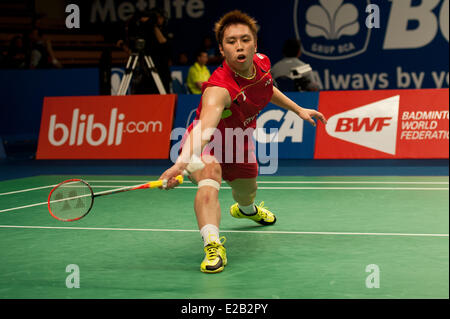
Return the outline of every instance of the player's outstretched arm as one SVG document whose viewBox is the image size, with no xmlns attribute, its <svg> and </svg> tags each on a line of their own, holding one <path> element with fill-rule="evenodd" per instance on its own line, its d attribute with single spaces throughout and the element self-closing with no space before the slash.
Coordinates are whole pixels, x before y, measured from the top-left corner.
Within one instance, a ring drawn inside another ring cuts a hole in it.
<svg viewBox="0 0 450 319">
<path fill-rule="evenodd" d="M 317 111 L 312 109 L 308 109 L 301 107 L 285 95 L 277 88 L 273 86 L 273 94 L 270 102 L 285 109 L 293 112 L 297 115 L 304 120 L 308 121 L 311 125 L 316 126 L 314 118 L 319 120 L 326 125 L 327 121 L 323 114 Z"/>
<path fill-rule="evenodd" d="M 202 96 L 202 107 L 199 121 L 190 132 L 187 138 L 180 154 L 175 164 L 160 176 L 160 180 L 168 180 L 166 189 L 168 189 L 178 186 L 178 181 L 174 178 L 181 174 L 186 168 L 194 154 L 199 157 L 201 157 L 202 150 L 210 140 L 221 118 L 224 109 L 231 104 L 231 99 L 227 90 L 223 88 L 214 86 L 206 88 Z"/>
</svg>

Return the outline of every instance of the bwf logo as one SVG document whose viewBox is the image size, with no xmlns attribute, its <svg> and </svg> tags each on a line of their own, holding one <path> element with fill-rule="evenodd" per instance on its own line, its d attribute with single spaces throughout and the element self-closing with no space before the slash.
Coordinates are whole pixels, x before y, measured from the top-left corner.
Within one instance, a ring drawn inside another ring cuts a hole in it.
<svg viewBox="0 0 450 319">
<path fill-rule="evenodd" d="M 342 140 L 370 148 L 393 155 L 396 153 L 397 127 L 400 95 L 395 96 L 334 115 L 329 118 L 326 128 L 327 133 L 331 136 Z"/>
<path fill-rule="evenodd" d="M 52 146 L 61 146 L 67 143 L 71 146 L 79 146 L 84 144 L 84 142 L 92 146 L 99 146 L 106 142 L 108 146 L 117 145 L 121 145 L 123 138 L 123 133 L 135 133 L 139 134 L 144 133 L 162 132 L 163 126 L 162 121 L 141 121 L 137 122 L 133 121 L 124 122 L 125 118 L 125 113 L 119 113 L 118 108 L 111 109 L 108 123 L 95 122 L 95 114 L 88 114 L 80 113 L 80 109 L 75 108 L 72 113 L 72 119 L 70 124 L 58 123 L 56 114 L 50 115 L 48 134 L 48 140 Z"/>
<path fill-rule="evenodd" d="M 337 122 L 335 132 L 347 132 L 351 131 L 355 132 L 359 132 L 362 130 L 366 132 L 371 132 L 375 130 L 377 132 L 381 131 L 385 126 L 390 126 L 393 117 L 385 117 L 373 118 L 367 117 L 361 118 L 355 117 L 357 118 L 347 118 L 343 117 L 338 119 L 338 124 Z"/>
</svg>

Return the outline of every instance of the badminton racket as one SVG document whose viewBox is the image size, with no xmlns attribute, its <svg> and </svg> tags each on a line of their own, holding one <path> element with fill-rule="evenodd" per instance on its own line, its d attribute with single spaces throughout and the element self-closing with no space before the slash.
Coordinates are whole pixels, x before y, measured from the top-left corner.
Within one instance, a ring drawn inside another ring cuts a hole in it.
<svg viewBox="0 0 450 319">
<path fill-rule="evenodd" d="M 48 199 L 48 209 L 51 215 L 58 220 L 63 221 L 74 221 L 79 220 L 89 214 L 94 204 L 94 198 L 109 195 L 135 190 L 144 189 L 165 188 L 168 180 L 163 180 L 151 181 L 144 184 L 119 188 L 112 190 L 94 193 L 91 186 L 85 181 L 81 179 L 69 179 L 60 183 L 53 188 L 49 194 Z M 195 171 L 203 168 L 204 164 L 196 155 L 183 173 L 175 178 L 182 185 L 185 176 L 187 176 Z"/>
</svg>

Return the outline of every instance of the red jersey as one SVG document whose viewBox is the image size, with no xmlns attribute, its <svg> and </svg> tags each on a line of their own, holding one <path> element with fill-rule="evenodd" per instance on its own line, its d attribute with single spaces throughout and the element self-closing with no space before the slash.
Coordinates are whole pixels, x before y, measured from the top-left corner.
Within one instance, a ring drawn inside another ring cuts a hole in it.
<svg viewBox="0 0 450 319">
<path fill-rule="evenodd" d="M 268 57 L 260 53 L 256 53 L 253 58 L 253 62 L 256 72 L 255 77 L 251 80 L 241 77 L 232 70 L 224 60 L 222 65 L 215 70 L 207 82 L 203 83 L 202 88 L 202 94 L 207 87 L 214 86 L 226 88 L 231 98 L 231 105 L 223 111 L 222 117 L 218 124 L 217 129 L 221 132 L 223 149 L 222 154 L 222 158 L 218 158 L 219 162 L 225 163 L 225 152 L 231 152 L 230 144 L 226 137 L 227 128 L 234 129 L 239 128 L 245 131 L 246 129 L 251 128 L 251 133 L 256 127 L 256 118 L 261 111 L 271 100 L 273 93 L 273 80 L 270 72 L 271 64 Z M 243 144 L 233 145 L 233 160 L 238 152 L 246 152 L 254 150 L 253 140 L 247 138 Z M 200 100 L 195 119 L 188 129 L 187 134 L 190 132 L 196 120 L 199 120 L 202 107 L 202 100 Z M 218 155 L 213 148 L 210 153 L 215 153 L 216 159 Z M 214 137 L 212 137 L 210 144 L 214 142 Z M 228 154 L 227 158 L 230 158 Z"/>
</svg>

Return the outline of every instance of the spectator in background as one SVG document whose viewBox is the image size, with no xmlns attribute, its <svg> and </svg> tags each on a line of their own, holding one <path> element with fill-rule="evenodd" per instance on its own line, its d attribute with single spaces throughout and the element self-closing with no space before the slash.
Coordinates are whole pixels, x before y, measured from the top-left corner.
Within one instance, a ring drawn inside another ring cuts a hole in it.
<svg viewBox="0 0 450 319">
<path fill-rule="evenodd" d="M 189 69 L 187 79 L 187 85 L 189 89 L 192 94 L 201 94 L 201 89 L 204 82 L 208 81 L 210 74 L 209 69 L 205 66 L 208 60 L 208 56 L 206 51 L 200 50 L 196 55 L 196 62 Z"/>
<path fill-rule="evenodd" d="M 189 65 L 189 60 L 188 56 L 186 52 L 180 52 L 177 56 L 177 60 L 175 64 L 176 65 L 180 66 L 184 66 Z"/>
<path fill-rule="evenodd" d="M 41 68 L 62 68 L 62 64 L 57 59 L 53 50 L 51 40 L 45 37 L 43 29 L 43 22 L 46 15 L 44 14 L 38 14 L 33 17 L 32 28 L 26 39 L 26 50 L 28 51 L 27 64 L 28 68 L 32 69 Z"/>
<path fill-rule="evenodd" d="M 298 91 L 319 91 L 319 85 L 314 81 L 312 76 L 312 72 L 309 72 L 303 75 L 300 79 L 295 79 L 292 74 L 291 70 L 297 67 L 307 65 L 298 58 L 301 56 L 301 44 L 300 40 L 296 39 L 289 39 L 285 41 L 282 52 L 283 52 L 284 58 L 275 64 L 273 66 L 271 70 L 272 75 L 276 83 L 277 78 L 289 78 L 293 80 L 295 89 Z"/>
<path fill-rule="evenodd" d="M 214 46 L 212 38 L 209 36 L 204 36 L 203 41 L 201 49 L 202 50 L 206 52 L 208 57 L 207 64 L 217 65 L 221 63 L 222 63 L 222 58 L 218 51 Z"/>
<path fill-rule="evenodd" d="M 62 68 L 61 63 L 57 59 L 52 48 L 51 41 L 43 37 L 42 31 L 38 27 L 34 27 L 29 34 L 28 38 L 29 42 L 30 57 L 29 58 L 29 69 L 44 68 Z"/>
<path fill-rule="evenodd" d="M 23 69 L 27 67 L 26 62 L 27 53 L 26 50 L 23 37 L 22 35 L 18 35 L 11 38 L 10 44 L 4 57 L 3 66 L 4 68 L 19 69 Z"/>
</svg>

